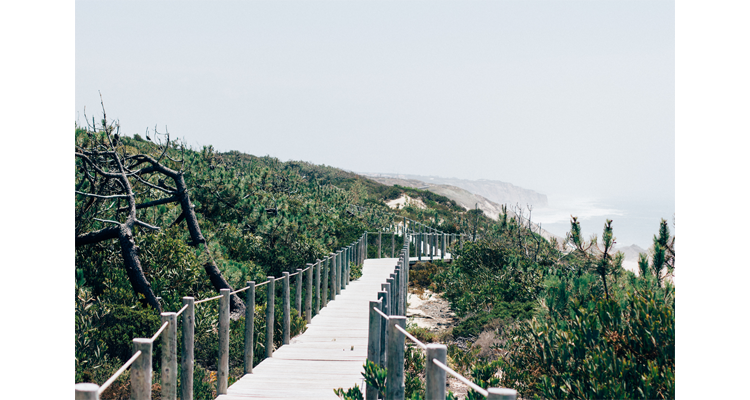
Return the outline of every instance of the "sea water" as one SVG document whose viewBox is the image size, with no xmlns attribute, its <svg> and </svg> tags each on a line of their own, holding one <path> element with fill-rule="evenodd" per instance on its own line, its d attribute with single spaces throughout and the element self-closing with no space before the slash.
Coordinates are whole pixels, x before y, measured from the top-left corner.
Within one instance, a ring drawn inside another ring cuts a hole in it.
<svg viewBox="0 0 750 400">
<path fill-rule="evenodd" d="M 587 240 L 595 233 L 600 241 L 606 219 L 612 219 L 613 234 L 616 239 L 616 247 L 622 247 L 634 244 L 644 249 L 648 249 L 653 243 L 653 236 L 658 233 L 661 219 L 667 220 L 671 235 L 675 235 L 674 201 L 659 201 L 643 199 L 630 199 L 579 197 L 564 195 L 548 195 L 548 206 L 543 208 L 536 208 L 531 211 L 531 218 L 534 223 L 541 223 L 543 229 L 563 238 L 570 229 L 571 215 L 577 217 L 580 223 L 583 236 Z"/>
</svg>

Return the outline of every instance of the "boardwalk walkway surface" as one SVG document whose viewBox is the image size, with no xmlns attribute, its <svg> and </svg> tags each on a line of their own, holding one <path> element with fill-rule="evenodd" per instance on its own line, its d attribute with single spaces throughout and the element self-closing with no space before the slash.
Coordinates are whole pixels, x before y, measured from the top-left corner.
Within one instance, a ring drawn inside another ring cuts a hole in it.
<svg viewBox="0 0 750 400">
<path fill-rule="evenodd" d="M 397 264 L 398 258 L 365 259 L 362 278 L 350 283 L 341 293 L 315 316 L 304 333 L 290 340 L 290 344 L 277 349 L 271 358 L 266 359 L 253 368 L 253 374 L 246 375 L 228 388 L 226 395 L 219 396 L 216 400 L 267 399 L 339 399 L 332 390 L 336 388 L 348 389 L 356 384 L 363 388 L 362 370 L 367 356 L 368 313 L 369 300 L 377 300 L 377 293 Z"/>
</svg>

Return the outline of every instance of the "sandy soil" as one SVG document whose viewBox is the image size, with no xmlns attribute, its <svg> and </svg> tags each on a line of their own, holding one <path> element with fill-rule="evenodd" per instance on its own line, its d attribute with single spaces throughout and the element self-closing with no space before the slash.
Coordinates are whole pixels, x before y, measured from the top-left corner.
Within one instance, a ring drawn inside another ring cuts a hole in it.
<svg viewBox="0 0 750 400">
<path fill-rule="evenodd" d="M 419 199 L 415 199 L 410 197 L 406 195 L 403 195 L 395 200 L 391 200 L 385 203 L 391 208 L 395 209 L 399 208 L 400 209 L 404 208 L 407 204 L 411 204 L 416 207 L 422 209 L 427 209 L 426 205 Z"/>
<path fill-rule="evenodd" d="M 457 324 L 459 320 L 450 308 L 449 302 L 441 298 L 438 294 L 425 290 L 424 294 L 418 295 L 410 292 L 407 297 L 408 306 L 407 313 L 408 322 L 430 330 L 431 332 L 438 333 L 451 328 Z M 468 386 L 448 374 L 447 381 L 448 386 L 447 389 L 455 394 L 458 399 L 463 399 L 467 396 Z"/>
</svg>

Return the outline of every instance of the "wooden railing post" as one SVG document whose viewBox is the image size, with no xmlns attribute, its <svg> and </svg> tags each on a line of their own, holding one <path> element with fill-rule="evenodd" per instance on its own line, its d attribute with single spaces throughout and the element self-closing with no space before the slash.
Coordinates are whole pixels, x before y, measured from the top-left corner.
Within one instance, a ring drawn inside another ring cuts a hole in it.
<svg viewBox="0 0 750 400">
<path fill-rule="evenodd" d="M 399 304 L 398 308 L 400 312 L 399 315 L 406 315 L 406 310 L 403 306 L 405 303 L 406 298 L 405 281 L 406 274 L 404 265 L 402 261 L 400 261 L 398 266 L 399 270 L 398 269 L 399 287 Z"/>
<path fill-rule="evenodd" d="M 228 383 L 229 361 L 229 321 L 230 289 L 220 289 L 221 295 L 219 309 L 219 342 L 218 361 L 217 384 L 217 395 L 227 394 Z"/>
<path fill-rule="evenodd" d="M 181 400 L 193 400 L 193 383 L 194 361 L 194 330 L 195 324 L 194 297 L 182 297 L 182 304 L 188 306 L 182 314 L 182 346 L 181 369 Z"/>
<path fill-rule="evenodd" d="M 434 261 L 436 242 L 437 238 L 435 233 L 431 232 L 430 233 L 430 260 L 431 262 Z"/>
<path fill-rule="evenodd" d="M 176 354 L 177 340 L 177 329 L 176 331 L 177 314 L 173 312 L 161 313 L 161 323 L 168 322 L 168 325 L 162 335 L 161 342 L 161 388 L 162 386 L 161 398 L 165 400 L 177 400 L 177 358 Z"/>
<path fill-rule="evenodd" d="M 403 281 L 403 266 L 400 259 L 394 270 L 394 285 L 395 283 L 394 309 L 397 315 L 404 315 L 402 307 L 402 303 L 403 295 L 402 291 Z"/>
<path fill-rule="evenodd" d="M 349 284 L 349 269 L 351 265 L 349 263 L 349 247 L 347 246 L 348 247 L 344 247 L 344 268 L 343 266 L 344 273 L 341 277 L 341 290 L 344 290 Z"/>
<path fill-rule="evenodd" d="M 290 301 L 289 278 L 289 272 L 284 271 L 283 274 L 283 296 L 282 300 L 283 308 L 283 329 L 282 344 L 285 345 L 289 344 L 290 338 Z"/>
<path fill-rule="evenodd" d="M 378 257 L 376 258 L 382 258 L 381 255 L 381 246 L 382 236 L 382 232 L 379 231 L 378 234 Z"/>
<path fill-rule="evenodd" d="M 404 247 L 405 273 L 405 285 L 404 294 L 405 292 L 404 301 L 404 310 L 408 309 L 407 303 L 408 291 L 408 287 L 410 272 L 410 266 L 409 262 L 410 254 L 409 246 L 408 245 Z"/>
<path fill-rule="evenodd" d="M 380 301 L 369 301 L 369 314 L 367 358 L 370 361 L 376 364 L 380 364 L 380 348 L 381 316 L 374 309 L 380 309 L 381 303 Z M 377 390 L 373 387 L 367 384 L 366 391 L 366 399 L 371 400 L 377 400 Z"/>
<path fill-rule="evenodd" d="M 346 247 L 341 248 L 341 273 L 342 271 L 341 280 L 341 290 L 345 290 L 347 282 L 346 278 L 347 274 L 347 252 L 348 252 Z"/>
<path fill-rule="evenodd" d="M 343 250 L 341 249 L 337 251 L 337 279 L 336 292 L 338 296 L 343 288 Z"/>
<path fill-rule="evenodd" d="M 404 381 L 404 354 L 405 336 L 401 331 L 395 328 L 397 325 L 404 329 L 406 328 L 406 317 L 393 315 L 388 321 L 388 340 L 386 368 L 387 368 L 386 389 L 386 399 L 391 400 L 403 400 L 405 392 Z"/>
<path fill-rule="evenodd" d="M 268 358 L 272 357 L 273 353 L 274 319 L 275 297 L 275 278 L 272 276 L 268 276 L 267 292 L 266 313 L 266 357 Z"/>
<path fill-rule="evenodd" d="M 322 268 L 323 277 L 321 279 L 321 295 L 323 299 L 321 305 L 321 309 L 327 305 L 330 298 L 330 289 L 332 288 L 330 276 L 331 272 L 330 268 L 331 260 L 330 254 L 324 261 Z"/>
<path fill-rule="evenodd" d="M 409 230 L 410 230 L 411 224 L 407 222 L 407 218 L 405 216 L 404 219 L 404 225 L 402 231 L 403 238 L 405 243 L 407 242 L 407 238 Z"/>
<path fill-rule="evenodd" d="M 349 247 L 349 251 L 348 252 L 349 256 L 349 260 L 347 270 L 348 270 L 347 277 L 347 287 L 351 282 L 351 271 L 352 265 L 356 265 L 356 259 L 355 255 L 356 249 L 356 243 L 352 243 Z"/>
<path fill-rule="evenodd" d="M 305 272 L 306 276 L 305 295 L 305 318 L 307 323 L 310 323 L 312 318 L 312 311 L 313 279 L 312 281 L 313 276 L 314 264 L 310 263 L 306 263 L 307 271 Z"/>
<path fill-rule="evenodd" d="M 397 304 L 398 315 L 406 315 L 406 310 L 404 306 L 406 298 L 405 284 L 405 268 L 402 260 L 399 260 L 397 268 L 398 290 L 398 294 L 397 298 L 398 306 Z"/>
<path fill-rule="evenodd" d="M 244 374 L 253 374 L 254 350 L 254 329 L 255 307 L 255 281 L 247 281 L 246 300 L 245 327 L 243 360 L 244 362 Z"/>
<path fill-rule="evenodd" d="M 446 234 L 444 233 L 442 233 L 441 238 L 441 259 L 442 261 L 445 257 L 446 247 Z"/>
<path fill-rule="evenodd" d="M 391 298 L 390 300 L 392 305 L 391 310 L 392 308 L 393 315 L 399 315 L 398 294 L 399 289 L 398 282 L 397 271 L 394 267 L 394 272 L 390 274 L 391 282 Z"/>
<path fill-rule="evenodd" d="M 416 249 L 418 260 L 420 263 L 422 260 L 422 256 L 423 250 L 422 245 L 423 247 L 423 232 L 422 234 L 421 232 L 416 234 L 416 238 L 415 239 L 417 243 L 416 244 L 417 249 Z"/>
<path fill-rule="evenodd" d="M 315 266 L 315 315 L 319 314 L 321 307 L 321 266 L 321 260 L 317 259 Z"/>
<path fill-rule="evenodd" d="M 393 289 L 394 295 L 393 302 L 394 300 L 394 305 L 393 309 L 394 309 L 396 315 L 403 315 L 400 304 L 401 302 L 401 270 L 398 264 L 394 269 L 394 271 L 392 275 L 394 279 L 393 283 L 394 285 Z"/>
<path fill-rule="evenodd" d="M 446 371 L 434 364 L 432 359 L 436 359 L 447 366 L 447 346 L 442 344 L 437 344 L 431 343 L 427 345 L 425 363 L 426 388 L 425 399 L 446 399 Z"/>
<path fill-rule="evenodd" d="M 297 276 L 295 282 L 296 286 L 295 293 L 295 306 L 299 317 L 301 318 L 303 313 L 302 306 L 302 282 L 303 276 L 302 269 L 298 267 L 297 272 Z"/>
<path fill-rule="evenodd" d="M 396 253 L 396 234 L 395 232 L 391 232 L 391 259 Z"/>
<path fill-rule="evenodd" d="M 505 388 L 487 388 L 488 394 L 487 400 L 517 400 L 517 391 L 513 389 Z"/>
<path fill-rule="evenodd" d="M 152 351 L 153 345 L 151 339 L 141 338 L 135 338 L 133 341 L 133 354 L 141 350 L 141 355 L 137 358 L 131 366 L 130 374 L 131 386 L 131 400 L 151 400 L 152 378 Z"/>
<path fill-rule="evenodd" d="M 99 385 L 92 383 L 76 383 L 75 386 L 75 400 L 99 400 L 98 389 L 99 391 Z"/>
<path fill-rule="evenodd" d="M 337 276 L 337 253 L 331 253 L 330 272 L 330 300 L 335 300 L 337 292 L 336 288 Z"/>
<path fill-rule="evenodd" d="M 342 274 L 341 267 L 342 264 L 341 259 L 341 250 L 338 250 L 335 252 L 334 263 L 336 274 L 336 279 L 334 285 L 337 297 L 340 293 L 341 287 L 341 278 Z"/>
<path fill-rule="evenodd" d="M 381 367 L 385 367 L 386 355 L 386 348 L 387 326 L 386 322 L 381 321 L 379 339 L 380 337 L 380 343 L 379 345 L 380 353 L 378 357 L 378 365 Z M 380 303 L 380 309 L 384 314 L 388 315 L 387 304 L 388 294 L 386 290 L 382 290 L 377 293 L 378 300 Z M 387 284 L 381 284 L 381 288 L 385 289 Z"/>
<path fill-rule="evenodd" d="M 390 277 L 386 279 L 386 283 L 387 285 L 385 289 L 387 291 L 388 295 L 388 299 L 387 303 L 388 307 L 387 309 L 388 311 L 387 315 L 394 315 L 393 294 L 393 287 L 394 287 L 393 283 L 394 279 L 393 278 L 393 274 L 390 274 Z"/>
</svg>

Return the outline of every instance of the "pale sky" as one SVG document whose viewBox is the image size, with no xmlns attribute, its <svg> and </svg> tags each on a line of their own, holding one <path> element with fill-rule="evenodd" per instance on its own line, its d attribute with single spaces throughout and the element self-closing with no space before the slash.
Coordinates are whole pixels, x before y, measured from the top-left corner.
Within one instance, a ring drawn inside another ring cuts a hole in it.
<svg viewBox="0 0 750 400">
<path fill-rule="evenodd" d="M 98 91 L 102 93 L 108 115 L 119 119 L 125 134 L 144 133 L 147 126 L 168 130 L 194 147 L 211 144 L 220 149 L 325 164 L 354 171 L 404 173 L 475 179 L 497 179 L 546 194 L 581 195 L 673 204 L 675 172 L 675 44 L 674 1 L 587 1 L 397 2 L 393 1 L 255 2 L 203 2 L 77 1 L 75 13 L 75 108 L 77 121 L 84 122 L 83 113 L 100 115 Z"/>
</svg>

